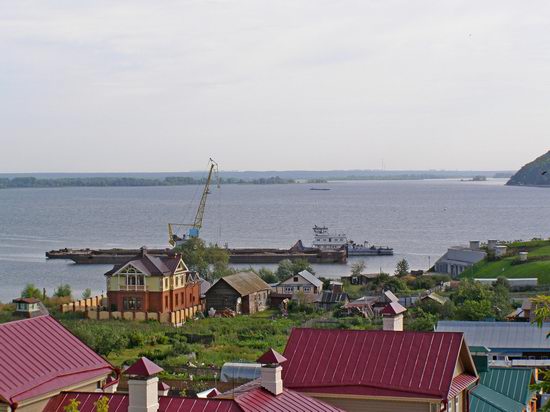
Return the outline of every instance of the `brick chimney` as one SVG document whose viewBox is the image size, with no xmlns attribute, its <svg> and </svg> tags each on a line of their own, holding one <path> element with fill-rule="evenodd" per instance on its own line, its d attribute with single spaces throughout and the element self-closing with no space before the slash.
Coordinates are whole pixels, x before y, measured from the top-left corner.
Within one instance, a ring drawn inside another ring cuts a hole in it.
<svg viewBox="0 0 550 412">
<path fill-rule="evenodd" d="M 282 394 L 284 390 L 282 376 L 281 377 L 282 369 L 281 363 L 286 362 L 286 358 L 271 348 L 256 361 L 262 365 L 261 370 L 261 387 L 276 396 Z"/>
<path fill-rule="evenodd" d="M 383 331 L 403 331 L 403 314 L 407 309 L 397 302 L 393 302 L 385 306 L 381 312 L 383 319 Z"/>
<path fill-rule="evenodd" d="M 124 372 L 129 378 L 128 382 L 129 394 L 129 403 L 128 412 L 157 412 L 159 407 L 159 403 L 158 399 L 159 395 L 159 380 L 156 375 L 164 370 L 145 357 L 142 357 Z"/>
</svg>

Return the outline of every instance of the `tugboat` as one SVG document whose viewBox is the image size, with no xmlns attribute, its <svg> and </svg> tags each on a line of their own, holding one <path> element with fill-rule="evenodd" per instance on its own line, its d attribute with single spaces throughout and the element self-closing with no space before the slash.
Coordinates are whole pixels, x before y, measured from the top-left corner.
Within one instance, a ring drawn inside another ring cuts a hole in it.
<svg viewBox="0 0 550 412">
<path fill-rule="evenodd" d="M 356 243 L 352 240 L 348 240 L 347 235 L 343 232 L 329 232 L 328 227 L 315 225 L 313 228 L 314 234 L 314 239 L 312 243 L 312 246 L 321 250 L 337 250 L 343 248 L 347 250 L 348 256 L 389 256 L 393 255 L 393 248 L 370 245 L 366 240 L 362 243 Z"/>
</svg>

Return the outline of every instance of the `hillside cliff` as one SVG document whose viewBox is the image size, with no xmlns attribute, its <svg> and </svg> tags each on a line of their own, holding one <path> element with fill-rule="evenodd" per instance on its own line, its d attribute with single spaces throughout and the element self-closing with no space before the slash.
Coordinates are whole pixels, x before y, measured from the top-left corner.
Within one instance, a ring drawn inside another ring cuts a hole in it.
<svg viewBox="0 0 550 412">
<path fill-rule="evenodd" d="M 550 151 L 524 166 L 514 175 L 510 179 L 507 183 L 507 185 L 526 186 L 550 186 Z"/>
</svg>

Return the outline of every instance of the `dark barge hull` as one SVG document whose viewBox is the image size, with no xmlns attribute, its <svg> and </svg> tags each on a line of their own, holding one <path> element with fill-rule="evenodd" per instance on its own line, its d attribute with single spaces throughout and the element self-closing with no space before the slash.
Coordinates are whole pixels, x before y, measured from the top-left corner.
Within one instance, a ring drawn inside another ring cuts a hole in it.
<svg viewBox="0 0 550 412">
<path fill-rule="evenodd" d="M 303 259 L 311 263 L 345 263 L 347 260 L 347 254 L 345 249 L 332 251 L 322 251 L 316 248 L 305 248 L 300 240 L 291 249 L 256 248 L 228 249 L 230 256 L 228 262 L 238 264 L 275 264 L 286 259 L 294 260 Z M 107 264 L 112 265 L 124 263 L 134 256 L 140 254 L 140 249 L 73 249 L 68 248 L 64 249 L 54 250 L 46 252 L 46 257 L 50 259 L 67 259 L 79 264 Z M 147 249 L 150 255 L 162 256 L 170 253 L 171 249 Z"/>
</svg>

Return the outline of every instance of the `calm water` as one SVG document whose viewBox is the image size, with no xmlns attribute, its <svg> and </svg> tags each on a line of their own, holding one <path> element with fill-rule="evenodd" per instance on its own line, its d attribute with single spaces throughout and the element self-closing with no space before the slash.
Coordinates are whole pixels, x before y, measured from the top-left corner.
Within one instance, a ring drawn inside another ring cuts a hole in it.
<svg viewBox="0 0 550 412">
<path fill-rule="evenodd" d="M 237 246 L 289 247 L 298 239 L 310 244 L 313 224 L 325 224 L 332 228 L 344 230 L 355 241 L 369 240 L 373 244 L 393 246 L 396 253 L 395 257 L 365 258 L 369 271 L 393 270 L 398 259 L 406 257 L 413 268 L 425 268 L 442 254 L 448 246 L 465 243 L 471 239 L 526 239 L 538 236 L 550 237 L 550 189 L 506 187 L 501 179 L 480 183 L 438 180 L 398 182 L 341 182 L 327 184 L 331 191 L 309 191 L 310 185 L 280 185 L 276 186 L 230 185 L 212 191 L 207 208 L 202 236 L 209 241 Z M 79 266 L 62 261 L 45 261 L 44 251 L 64 247 L 114 247 L 165 246 L 167 237 L 166 222 L 188 222 L 192 220 L 201 187 L 179 187 L 20 189 L 0 190 L 0 301 L 7 301 L 18 295 L 25 284 L 31 282 L 50 291 L 62 282 L 71 284 L 76 295 L 89 286 L 95 293 L 104 290 L 103 274 L 109 266 Z M 349 272 L 347 265 L 323 265 L 315 267 L 318 273 L 327 276 L 339 276 Z"/>
</svg>

